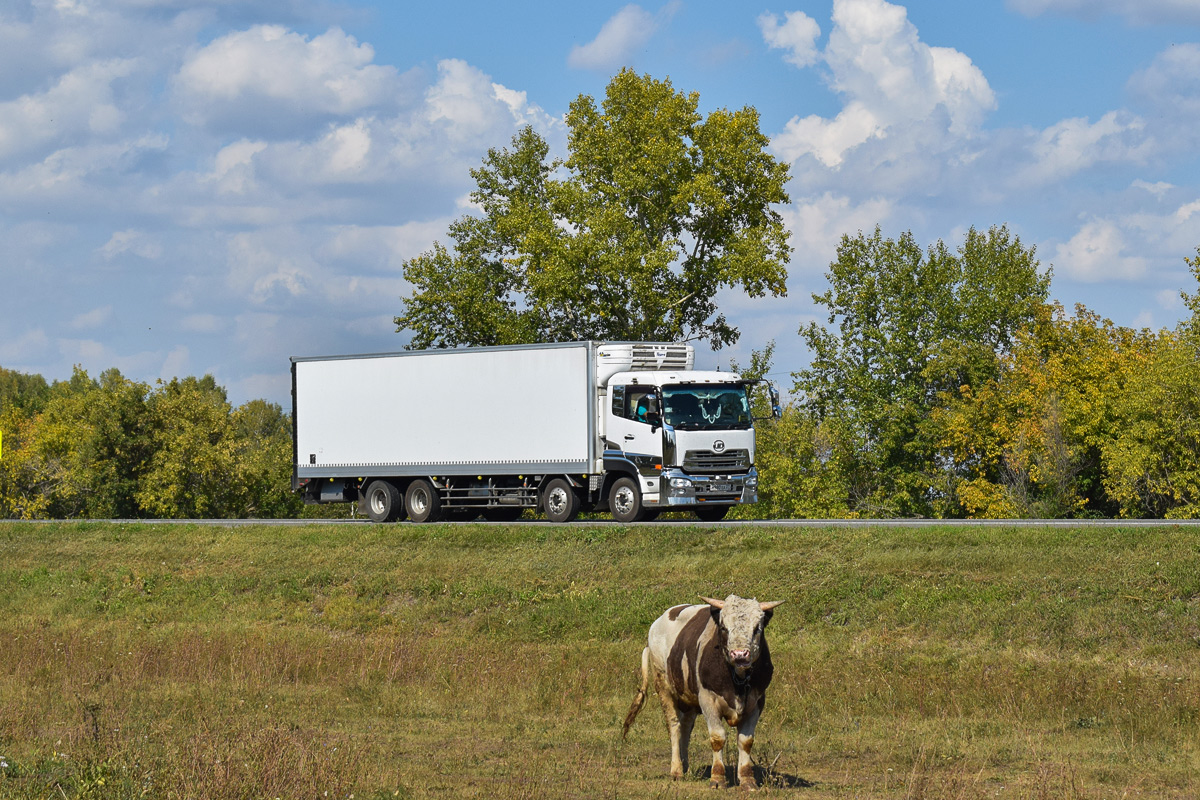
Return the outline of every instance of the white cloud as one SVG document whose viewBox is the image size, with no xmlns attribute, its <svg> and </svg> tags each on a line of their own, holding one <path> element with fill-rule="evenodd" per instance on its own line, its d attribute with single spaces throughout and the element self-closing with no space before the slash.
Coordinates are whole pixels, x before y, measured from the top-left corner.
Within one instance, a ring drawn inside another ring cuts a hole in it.
<svg viewBox="0 0 1200 800">
<path fill-rule="evenodd" d="M 1113 14 L 1123 16 L 1134 22 L 1144 24 L 1178 22 L 1200 22 L 1200 6 L 1193 0 L 1008 0 L 1009 6 L 1028 16 L 1036 16 L 1045 13 L 1054 13 L 1090 19 L 1105 14 Z"/>
<path fill-rule="evenodd" d="M 826 168 L 840 168 L 850 152 L 871 140 L 893 140 L 892 159 L 905 150 L 922 155 L 942 152 L 975 135 L 987 112 L 995 107 L 995 97 L 985 77 L 967 56 L 950 48 L 931 47 L 922 42 L 903 7 L 880 0 L 834 0 L 832 29 L 825 49 L 818 57 L 829 70 L 829 85 L 847 100 L 843 109 L 833 120 L 818 116 L 794 117 L 773 141 L 774 149 L 791 162 L 810 154 Z M 790 34 L 759 19 L 767 43 L 775 48 L 791 41 L 789 59 L 794 63 L 819 59 L 806 48 L 813 29 L 801 20 Z"/>
<path fill-rule="evenodd" d="M 1111 111 L 1093 123 L 1084 118 L 1064 119 L 1041 132 L 1031 144 L 1030 151 L 1033 161 L 1029 167 L 1019 173 L 1019 182 L 1044 183 L 1073 175 L 1098 163 L 1115 162 L 1141 163 L 1153 152 L 1154 142 L 1145 135 L 1146 123 L 1142 118 L 1124 111 Z"/>
<path fill-rule="evenodd" d="M 636 52 L 645 46 L 657 31 L 675 12 L 679 6 L 678 0 L 674 0 L 655 15 L 635 4 L 626 5 L 605 23 L 595 38 L 585 45 L 574 45 L 568 57 L 568 65 L 573 68 L 607 70 L 629 65 Z"/>
<path fill-rule="evenodd" d="M 105 325 L 113 318 L 114 310 L 112 305 L 105 305 L 84 313 L 76 315 L 71 322 L 71 327 L 76 330 L 87 330 L 99 328 Z"/>
<path fill-rule="evenodd" d="M 773 49 L 783 49 L 789 51 L 784 60 L 800 68 L 809 66 L 817 62 L 819 55 L 815 42 L 820 33 L 820 27 L 816 21 L 801 11 L 785 12 L 784 22 L 780 23 L 778 16 L 771 13 L 765 13 L 759 16 L 757 21 L 765 42 Z"/>
<path fill-rule="evenodd" d="M 410 94 L 407 82 L 392 66 L 373 65 L 374 50 L 336 27 L 311 39 L 278 25 L 259 25 L 244 31 L 230 33 L 193 52 L 181 65 L 173 83 L 184 118 L 194 123 L 272 132 L 287 128 L 279 123 L 294 124 L 297 118 L 354 115 L 370 108 L 393 108 Z"/>
<path fill-rule="evenodd" d="M 136 62 L 131 59 L 115 59 L 82 65 L 61 76 L 52 87 L 43 92 L 28 94 L 0 104 L 0 160 L 37 151 L 49 146 L 60 146 L 84 135 L 94 140 L 112 136 L 120 131 L 126 114 L 114 103 L 113 83 L 132 74 Z"/>
<path fill-rule="evenodd" d="M 841 165 L 847 152 L 870 139 L 885 136 L 885 130 L 876 116 L 863 103 L 851 102 L 832 120 L 813 115 L 802 118 L 794 117 L 786 124 L 784 131 L 773 139 L 772 146 L 785 161 L 795 161 L 806 155 L 813 155 L 822 165 L 834 169 Z"/>
<path fill-rule="evenodd" d="M 1154 110 L 1157 114 L 1179 124 L 1195 127 L 1200 121 L 1200 43 L 1180 43 L 1172 46 L 1159 54 L 1149 67 L 1137 73 L 1129 80 L 1127 88 L 1139 104 L 1143 104 Z"/>
<path fill-rule="evenodd" d="M 123 253 L 132 253 L 144 259 L 152 260 L 160 258 L 163 252 L 162 246 L 159 242 L 139 231 L 131 229 L 113 233 L 109 240 L 99 251 L 108 261 Z"/>
<path fill-rule="evenodd" d="M 320 267 L 305 250 L 299 236 L 293 230 L 278 229 L 264 232 L 236 234 L 228 240 L 229 269 L 227 279 L 229 287 L 241 298 L 257 306 L 265 305 L 269 301 L 277 302 L 308 293 L 319 284 Z"/>
<path fill-rule="evenodd" d="M 15 335 L 10 334 L 0 337 L 0 364 L 10 368 L 17 364 L 26 364 L 43 357 L 49 348 L 50 340 L 44 329 L 40 327 L 35 327 Z"/>
<path fill-rule="evenodd" d="M 1147 270 L 1147 260 L 1141 257 L 1126 255 L 1127 249 L 1124 234 L 1115 222 L 1108 220 L 1093 220 L 1084 224 L 1068 242 L 1057 245 L 1054 262 L 1056 269 L 1062 269 L 1069 276 L 1079 281 L 1091 283 L 1110 280 L 1134 280 L 1140 278 Z"/>
<path fill-rule="evenodd" d="M 885 198 L 875 197 L 858 204 L 853 203 L 848 196 L 826 193 L 820 196 L 802 199 L 782 211 L 785 223 L 792 234 L 792 244 L 796 251 L 811 254 L 819 263 L 826 264 L 832 260 L 842 236 L 859 231 L 871 232 L 876 225 L 887 222 L 893 213 L 892 203 Z"/>
</svg>

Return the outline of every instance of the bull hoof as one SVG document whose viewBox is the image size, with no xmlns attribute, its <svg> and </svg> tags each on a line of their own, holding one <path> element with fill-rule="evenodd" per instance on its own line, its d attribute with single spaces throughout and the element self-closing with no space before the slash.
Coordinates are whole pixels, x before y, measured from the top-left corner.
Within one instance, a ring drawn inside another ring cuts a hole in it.
<svg viewBox="0 0 1200 800">
<path fill-rule="evenodd" d="M 726 788 L 725 782 L 714 778 L 710 779 L 709 788 L 716 789 L 722 789 Z"/>
</svg>

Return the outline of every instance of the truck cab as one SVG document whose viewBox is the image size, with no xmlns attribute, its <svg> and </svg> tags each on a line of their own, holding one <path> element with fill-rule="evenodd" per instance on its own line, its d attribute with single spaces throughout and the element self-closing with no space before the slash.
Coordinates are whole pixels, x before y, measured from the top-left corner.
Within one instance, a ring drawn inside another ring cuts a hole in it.
<svg viewBox="0 0 1200 800">
<path fill-rule="evenodd" d="M 736 373 L 692 370 L 693 348 L 658 344 L 654 364 L 678 367 L 674 369 L 648 368 L 645 359 L 636 364 L 637 347 L 606 345 L 599 354 L 600 378 L 606 388 L 600 407 L 604 473 L 610 476 L 607 495 L 609 510 L 620 522 L 647 519 L 669 510 L 694 511 L 702 520 L 722 519 L 733 504 L 756 502 L 758 477 L 755 467 L 755 436 L 750 391 L 753 381 L 745 381 Z M 620 487 L 612 475 L 629 478 Z M 779 402 L 771 386 L 773 406 Z M 606 363 L 619 371 L 603 370 Z"/>
</svg>

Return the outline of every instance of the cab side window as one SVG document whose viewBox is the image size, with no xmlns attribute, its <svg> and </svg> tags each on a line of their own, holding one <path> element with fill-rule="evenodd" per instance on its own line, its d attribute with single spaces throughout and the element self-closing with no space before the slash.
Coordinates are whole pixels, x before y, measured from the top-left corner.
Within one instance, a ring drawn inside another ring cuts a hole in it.
<svg viewBox="0 0 1200 800">
<path fill-rule="evenodd" d="M 611 389 L 611 408 L 613 416 L 621 417 L 625 417 L 626 413 L 625 392 L 625 386 L 613 386 Z"/>
<path fill-rule="evenodd" d="M 644 389 L 635 389 L 629 386 L 630 390 L 627 396 L 626 417 L 638 422 L 647 423 L 654 421 L 659 413 L 659 409 L 656 395 L 651 391 Z"/>
</svg>

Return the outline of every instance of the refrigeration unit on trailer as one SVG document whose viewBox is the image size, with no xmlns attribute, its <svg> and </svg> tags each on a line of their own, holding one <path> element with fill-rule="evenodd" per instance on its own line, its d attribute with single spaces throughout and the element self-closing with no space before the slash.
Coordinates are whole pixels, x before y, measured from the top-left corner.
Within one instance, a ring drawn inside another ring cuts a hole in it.
<svg viewBox="0 0 1200 800">
<path fill-rule="evenodd" d="M 294 454 L 293 486 L 309 502 L 355 502 L 374 521 L 464 519 L 514 520 L 527 509 L 542 510 L 552 521 L 569 521 L 582 511 L 607 511 L 622 523 L 650 519 L 665 510 L 691 510 L 703 519 L 721 519 L 732 506 L 758 499 L 750 382 L 728 372 L 694 370 L 694 349 L 686 344 L 577 342 L 569 343 L 419 351 L 366 355 L 292 358 Z M 772 406 L 778 415 L 778 396 L 768 383 Z"/>
</svg>

